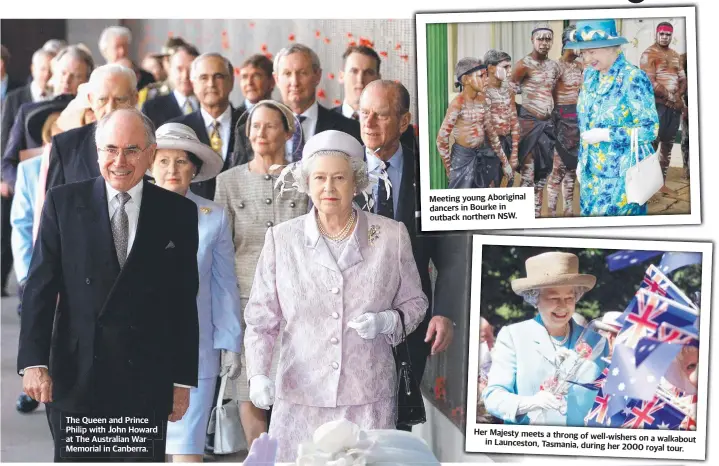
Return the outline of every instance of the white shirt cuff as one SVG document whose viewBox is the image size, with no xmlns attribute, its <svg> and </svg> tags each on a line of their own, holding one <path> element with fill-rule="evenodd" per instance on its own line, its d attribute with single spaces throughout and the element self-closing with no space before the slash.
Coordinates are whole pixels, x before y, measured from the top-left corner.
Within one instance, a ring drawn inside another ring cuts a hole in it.
<svg viewBox="0 0 719 466">
<path fill-rule="evenodd" d="M 174 385 L 175 387 L 190 388 L 194 388 L 194 387 L 186 385 L 175 383 Z"/>
<path fill-rule="evenodd" d="M 34 368 L 43 368 L 48 369 L 48 366 L 44 365 L 37 365 L 35 366 L 30 366 L 23 369 L 19 372 L 19 375 L 24 375 L 24 373 L 27 369 Z"/>
</svg>

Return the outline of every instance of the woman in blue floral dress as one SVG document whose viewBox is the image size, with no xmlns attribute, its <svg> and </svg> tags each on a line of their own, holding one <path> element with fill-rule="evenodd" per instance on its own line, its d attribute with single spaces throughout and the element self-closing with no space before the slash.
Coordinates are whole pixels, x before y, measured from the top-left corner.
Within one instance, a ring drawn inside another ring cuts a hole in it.
<svg viewBox="0 0 719 466">
<path fill-rule="evenodd" d="M 573 42 L 567 43 L 567 48 L 579 49 L 585 64 L 584 80 L 577 106 L 581 141 L 576 179 L 580 182 L 580 207 L 582 216 L 646 215 L 646 206 L 627 202 L 625 187 L 625 175 L 628 169 L 636 163 L 630 148 L 631 131 L 638 131 L 638 147 L 640 160 L 653 154 L 652 142 L 656 139 L 659 126 L 652 85 L 644 72 L 627 61 L 619 46 L 629 41 L 617 34 L 614 20 L 578 21 Z"/>
</svg>

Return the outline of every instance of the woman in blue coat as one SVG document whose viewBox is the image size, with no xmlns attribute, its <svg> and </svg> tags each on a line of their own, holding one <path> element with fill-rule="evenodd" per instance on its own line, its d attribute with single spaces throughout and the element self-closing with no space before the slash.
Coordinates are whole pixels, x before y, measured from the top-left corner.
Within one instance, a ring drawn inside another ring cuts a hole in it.
<svg viewBox="0 0 719 466">
<path fill-rule="evenodd" d="M 654 153 L 652 143 L 657 137 L 659 126 L 653 88 L 649 79 L 643 71 L 627 61 L 619 46 L 629 41 L 618 35 L 614 20 L 590 20 L 578 22 L 573 41 L 567 43 L 565 48 L 580 50 L 585 66 L 584 79 L 577 105 L 581 142 L 578 161 L 577 178 L 580 183 L 580 207 L 582 216 L 646 215 L 647 206 L 628 202 L 625 187 L 625 176 L 628 169 L 637 163 L 630 149 L 631 131 L 638 131 L 638 156 L 640 161 Z"/>
<path fill-rule="evenodd" d="M 597 392 L 577 385 L 572 386 L 565 396 L 556 396 L 544 387 L 555 374 L 555 363 L 563 360 L 577 344 L 585 328 L 573 320 L 576 302 L 583 294 L 594 287 L 596 280 L 595 276 L 578 273 L 578 257 L 572 253 L 550 252 L 531 257 L 526 261 L 527 277 L 512 281 L 512 289 L 539 310 L 535 318 L 506 326 L 499 332 L 492 351 L 492 365 L 489 372 L 487 386 L 482 393 L 484 404 L 488 412 L 508 424 L 529 424 L 583 426 L 585 417 L 591 408 Z M 596 380 L 606 365 L 600 358 L 592 358 L 581 365 L 572 380 L 586 383 Z M 605 352 L 597 345 L 597 351 Z"/>
<path fill-rule="evenodd" d="M 201 462 L 205 443 L 205 436 L 214 395 L 216 376 L 221 375 L 234 379 L 238 377 L 241 369 L 240 356 L 242 341 L 240 322 L 240 302 L 234 263 L 234 247 L 231 235 L 231 227 L 225 209 L 220 205 L 196 195 L 189 190 L 190 183 L 203 181 L 216 177 L 220 172 L 223 165 L 223 159 L 208 146 L 200 142 L 193 130 L 187 126 L 177 123 L 167 123 L 156 130 L 157 148 L 151 171 L 157 185 L 187 197 L 198 205 L 199 231 L 198 261 L 200 284 L 197 299 L 200 329 L 198 387 L 191 389 L 189 407 L 183 418 L 179 422 L 168 423 L 166 452 L 173 457 L 173 462 Z"/>
</svg>

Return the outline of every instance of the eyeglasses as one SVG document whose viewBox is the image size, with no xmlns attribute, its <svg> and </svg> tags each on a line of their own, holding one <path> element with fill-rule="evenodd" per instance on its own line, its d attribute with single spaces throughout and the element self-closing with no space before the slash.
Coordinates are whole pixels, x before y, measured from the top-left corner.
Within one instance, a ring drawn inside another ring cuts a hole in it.
<svg viewBox="0 0 719 466">
<path fill-rule="evenodd" d="M 136 146 L 130 146 L 123 148 L 118 147 L 114 146 L 108 146 L 100 148 L 98 146 L 98 151 L 106 153 L 106 158 L 110 159 L 114 159 L 118 157 L 121 153 L 124 154 L 125 158 L 133 161 L 138 159 L 139 157 L 150 145 L 142 149 Z"/>
</svg>

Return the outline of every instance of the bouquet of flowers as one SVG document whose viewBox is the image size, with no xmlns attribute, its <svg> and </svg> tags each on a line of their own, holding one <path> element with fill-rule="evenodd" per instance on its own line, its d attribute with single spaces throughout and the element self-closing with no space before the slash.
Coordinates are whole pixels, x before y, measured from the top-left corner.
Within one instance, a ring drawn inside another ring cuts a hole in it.
<svg viewBox="0 0 719 466">
<path fill-rule="evenodd" d="M 567 398 L 573 385 L 587 386 L 596 380 L 598 373 L 596 360 L 605 357 L 608 351 L 608 341 L 596 332 L 593 320 L 582 332 L 573 348 L 557 348 L 555 360 L 550 362 L 554 368 L 553 373 L 547 377 L 541 385 L 539 390 L 551 392 L 561 403 L 559 413 L 563 416 L 567 414 Z M 546 424 L 547 412 L 543 410 L 529 414 L 531 423 L 541 425 Z"/>
</svg>

